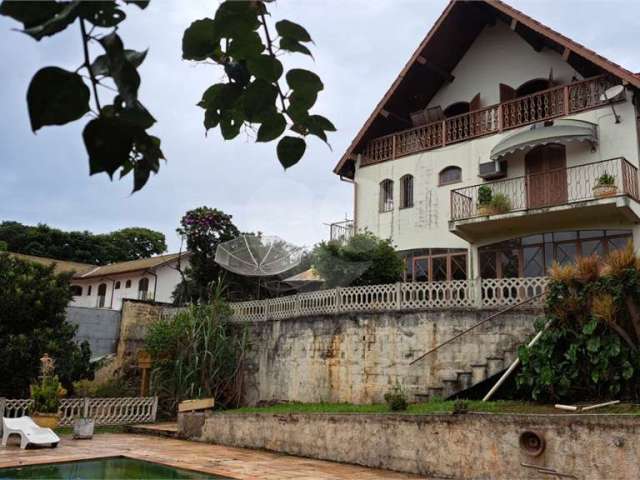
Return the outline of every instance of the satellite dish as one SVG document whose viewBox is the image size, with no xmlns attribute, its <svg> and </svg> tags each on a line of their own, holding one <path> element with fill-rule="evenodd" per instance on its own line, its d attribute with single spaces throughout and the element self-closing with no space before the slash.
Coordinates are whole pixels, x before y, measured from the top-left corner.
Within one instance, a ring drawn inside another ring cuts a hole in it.
<svg viewBox="0 0 640 480">
<path fill-rule="evenodd" d="M 300 264 L 304 249 L 287 242 L 276 236 L 248 235 L 241 235 L 235 239 L 222 243 L 216 248 L 215 261 L 224 268 L 235 273 L 247 276 L 269 276 L 281 274 Z"/>
<path fill-rule="evenodd" d="M 624 86 L 622 85 L 617 85 L 607 89 L 605 92 L 600 95 L 600 101 L 606 102 L 615 98 L 621 94 L 622 94 L 624 90 Z"/>
<path fill-rule="evenodd" d="M 608 101 L 612 109 L 616 124 L 619 124 L 621 120 L 614 107 L 613 100 L 624 92 L 624 85 L 617 85 L 607 89 L 605 92 L 600 95 L 600 101 L 604 102 Z"/>
</svg>

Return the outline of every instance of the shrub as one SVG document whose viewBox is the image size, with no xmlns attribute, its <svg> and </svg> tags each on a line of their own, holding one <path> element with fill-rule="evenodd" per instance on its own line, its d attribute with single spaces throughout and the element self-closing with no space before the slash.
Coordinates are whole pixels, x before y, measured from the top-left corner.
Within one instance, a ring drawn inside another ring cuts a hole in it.
<svg viewBox="0 0 640 480">
<path fill-rule="evenodd" d="M 462 399 L 458 399 L 454 401 L 452 413 L 455 414 L 464 414 L 468 413 L 469 409 L 469 405 L 468 401 Z"/>
<path fill-rule="evenodd" d="M 493 193 L 490 187 L 485 185 L 481 185 L 478 190 L 478 205 L 482 206 L 486 206 L 490 204 L 492 200 Z"/>
<path fill-rule="evenodd" d="M 614 186 L 615 184 L 615 177 L 605 172 L 598 179 L 596 183 L 596 186 Z"/>
<path fill-rule="evenodd" d="M 91 353 L 87 342 L 79 346 L 74 342 L 75 327 L 66 321 L 65 310 L 72 297 L 69 282 L 70 274 L 58 275 L 54 273 L 53 268 L 17 259 L 9 254 L 0 253 L 0 374 L 2 394 L 19 398 L 29 394 L 29 387 L 33 380 L 38 377 L 41 357 L 47 352 L 56 362 L 56 371 L 62 385 L 67 389 L 71 388 L 71 382 L 81 378 L 91 378 L 94 369 L 89 362 Z"/>
<path fill-rule="evenodd" d="M 391 411 L 405 411 L 408 407 L 408 403 L 407 398 L 405 393 L 400 386 L 401 385 L 397 385 L 389 392 L 385 393 L 384 399 L 388 407 Z"/>
<path fill-rule="evenodd" d="M 121 397 L 129 397 L 136 396 L 137 392 L 135 386 L 131 385 L 127 380 L 121 377 L 116 377 L 103 382 L 99 382 L 95 380 L 84 379 L 73 383 L 75 395 L 79 397 L 104 398 Z"/>
<path fill-rule="evenodd" d="M 213 303 L 209 305 L 191 305 L 171 317 L 162 319 L 151 325 L 145 339 L 145 348 L 150 354 L 153 360 L 151 375 L 151 391 L 160 397 L 164 413 L 174 414 L 177 403 L 186 399 L 214 397 L 218 405 L 223 407 L 236 406 L 241 398 L 241 373 L 247 341 L 247 330 L 229 321 L 231 311 L 222 299 L 221 289 L 215 289 Z"/>
<path fill-rule="evenodd" d="M 511 202 L 509 198 L 505 194 L 501 193 L 495 193 L 489 203 L 489 205 L 494 212 L 499 213 L 505 213 L 511 210 Z"/>
<path fill-rule="evenodd" d="M 33 400 L 33 410 L 38 413 L 57 413 L 60 405 L 60 399 L 66 395 L 66 390 L 62 387 L 58 378 L 54 373 L 55 368 L 53 360 L 46 354 L 41 358 L 41 379 L 39 384 L 35 384 L 31 386 L 31 397 Z"/>
<path fill-rule="evenodd" d="M 354 234 L 347 242 L 343 243 L 334 241 L 320 243 L 313 251 L 313 266 L 324 280 L 327 288 L 352 285 L 369 285 L 391 283 L 401 280 L 403 269 L 403 260 L 395 250 L 389 240 L 383 240 L 368 232 Z"/>
<path fill-rule="evenodd" d="M 576 266 L 553 266 L 552 280 L 548 287 L 545 313 L 547 317 L 537 324 L 538 329 L 549 323 L 548 328 L 532 348 L 520 347 L 518 354 L 523 366 L 516 381 L 521 392 L 536 400 L 547 401 L 578 401 L 620 398 L 636 400 L 640 398 L 640 356 L 638 352 L 640 344 L 640 274 L 632 247 L 613 252 L 602 262 L 594 258 L 578 260 Z"/>
</svg>

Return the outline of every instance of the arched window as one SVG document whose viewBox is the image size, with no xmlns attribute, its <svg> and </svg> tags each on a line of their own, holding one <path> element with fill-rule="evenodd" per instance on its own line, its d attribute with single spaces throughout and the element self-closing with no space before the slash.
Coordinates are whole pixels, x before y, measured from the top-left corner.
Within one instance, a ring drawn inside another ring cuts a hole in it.
<svg viewBox="0 0 640 480">
<path fill-rule="evenodd" d="M 551 87 L 551 83 L 549 79 L 537 78 L 528 81 L 519 86 L 516 90 L 516 96 L 521 97 L 533 94 L 547 89 Z"/>
<path fill-rule="evenodd" d="M 389 179 L 384 179 L 380 184 L 379 209 L 380 212 L 387 212 L 393 210 L 393 181 Z"/>
<path fill-rule="evenodd" d="M 470 112 L 470 103 L 463 101 L 461 102 L 457 102 L 450 105 L 444 110 L 444 114 L 446 118 L 448 118 Z"/>
<path fill-rule="evenodd" d="M 401 177 L 400 182 L 400 207 L 401 209 L 413 207 L 414 200 L 413 197 L 413 175 L 408 174 Z"/>
<path fill-rule="evenodd" d="M 104 282 L 98 286 L 98 292 L 97 307 L 100 308 L 104 308 L 106 301 L 106 292 L 107 286 Z"/>
<path fill-rule="evenodd" d="M 92 287 L 93 286 L 89 285 L 87 291 L 87 296 L 90 296 L 92 292 Z"/>
<path fill-rule="evenodd" d="M 121 283 L 120 281 L 116 281 L 115 284 L 114 288 L 116 289 L 120 289 L 121 287 Z"/>
<path fill-rule="evenodd" d="M 138 298 L 142 300 L 146 300 L 148 296 L 149 282 L 148 278 L 143 278 L 139 280 L 138 287 Z"/>
<path fill-rule="evenodd" d="M 73 296 L 81 296 L 83 292 L 83 288 L 81 286 L 77 285 L 72 285 L 71 287 L 71 291 Z"/>
<path fill-rule="evenodd" d="M 456 183 L 462 181 L 462 173 L 461 168 L 454 166 L 450 166 L 440 171 L 439 176 L 439 186 L 446 185 Z"/>
<path fill-rule="evenodd" d="M 131 280 L 126 280 L 125 284 L 125 288 L 131 288 Z"/>
</svg>

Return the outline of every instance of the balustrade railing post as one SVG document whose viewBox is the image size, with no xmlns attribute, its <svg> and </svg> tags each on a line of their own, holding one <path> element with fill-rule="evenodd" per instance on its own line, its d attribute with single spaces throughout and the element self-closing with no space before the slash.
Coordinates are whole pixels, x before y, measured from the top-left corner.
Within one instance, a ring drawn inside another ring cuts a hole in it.
<svg viewBox="0 0 640 480">
<path fill-rule="evenodd" d="M 442 129 L 441 127 L 442 133 L 442 145 L 445 146 L 446 146 L 447 133 L 447 125 L 446 120 L 443 120 L 442 123 Z"/>
<path fill-rule="evenodd" d="M 402 283 L 397 281 L 396 286 L 396 308 L 397 310 L 401 310 L 403 306 Z"/>
<path fill-rule="evenodd" d="M 340 286 L 335 288 L 335 293 L 336 297 L 335 300 L 336 308 L 336 312 L 342 312 L 342 303 L 341 290 Z"/>
<path fill-rule="evenodd" d="M 392 138 L 392 159 L 395 159 L 396 157 L 396 141 L 397 135 L 393 135 Z"/>
<path fill-rule="evenodd" d="M 504 103 L 503 105 L 502 103 L 498 105 L 498 117 L 497 121 L 498 123 L 497 127 L 498 133 L 502 131 L 504 127 Z"/>
<path fill-rule="evenodd" d="M 83 400 L 83 418 L 89 418 L 89 399 L 88 397 L 84 397 Z"/>
<path fill-rule="evenodd" d="M 563 103 L 564 107 L 564 111 L 563 112 L 565 115 L 569 113 L 570 108 L 569 95 L 569 86 L 565 85 L 563 89 L 563 97 L 564 101 Z"/>
<path fill-rule="evenodd" d="M 482 288 L 482 278 L 476 278 L 471 280 L 472 284 L 471 287 L 473 290 L 473 303 L 475 307 L 479 309 L 483 307 Z"/>
<path fill-rule="evenodd" d="M 154 422 L 156 421 L 156 417 L 158 414 L 158 397 L 153 397 L 153 404 L 151 408 L 151 421 Z"/>
</svg>

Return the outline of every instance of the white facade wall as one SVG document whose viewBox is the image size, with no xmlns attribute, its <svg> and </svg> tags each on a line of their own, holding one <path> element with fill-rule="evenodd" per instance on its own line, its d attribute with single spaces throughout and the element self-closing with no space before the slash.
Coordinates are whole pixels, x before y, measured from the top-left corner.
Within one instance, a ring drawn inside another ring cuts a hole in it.
<svg viewBox="0 0 640 480">
<path fill-rule="evenodd" d="M 168 303 L 172 302 L 172 293 L 181 280 L 181 276 L 177 268 L 177 262 L 172 262 L 151 270 L 145 271 L 137 271 L 104 277 L 97 277 L 85 279 L 74 279 L 71 284 L 82 287 L 82 296 L 75 296 L 71 305 L 75 306 L 95 308 L 98 306 L 98 289 L 101 284 L 106 284 L 106 295 L 104 308 L 121 310 L 123 298 L 138 299 L 139 283 L 143 278 L 148 279 L 149 284 L 148 288 L 147 299 Z M 186 268 L 188 262 L 182 258 L 181 263 L 181 269 Z M 126 288 L 127 280 L 131 282 L 130 287 Z M 89 286 L 91 286 L 91 295 L 87 294 Z M 119 281 L 121 288 L 114 288 Z"/>
<path fill-rule="evenodd" d="M 355 176 L 355 217 L 357 230 L 366 229 L 383 238 L 390 238 L 398 251 L 422 248 L 469 248 L 468 242 L 449 232 L 451 190 L 484 182 L 478 175 L 479 164 L 489 161 L 492 148 L 505 138 L 531 127 L 527 126 L 504 132 L 361 168 L 357 165 Z M 515 88 L 527 81 L 538 77 L 547 78 L 551 69 L 556 80 L 567 83 L 580 76 L 554 52 L 546 50 L 538 53 L 507 26 L 499 22 L 494 27 L 486 27 L 454 70 L 455 80 L 441 89 L 429 105 L 440 105 L 444 108 L 457 101 L 469 101 L 476 93 L 481 92 L 482 106 L 499 103 L 499 83 L 505 83 Z M 624 156 L 634 166 L 639 166 L 638 155 L 639 136 L 636 119 L 637 112 L 627 91 L 627 101 L 615 105 L 622 122 L 616 125 L 611 108 L 607 106 L 563 118 L 587 121 L 598 125 L 599 143 L 594 152 L 587 143 L 567 144 L 567 167 Z M 400 178 L 406 174 L 414 175 L 414 207 L 400 210 Z M 380 182 L 385 179 L 394 180 L 394 209 L 389 212 L 379 213 Z M 437 185 L 439 172 L 450 165 L 462 168 L 462 182 L 444 186 Z M 525 175 L 524 152 L 519 152 L 504 158 L 508 164 L 508 178 Z M 506 231 L 503 238 L 511 238 Z M 495 239 L 487 239 L 486 243 L 492 243 Z"/>
</svg>

